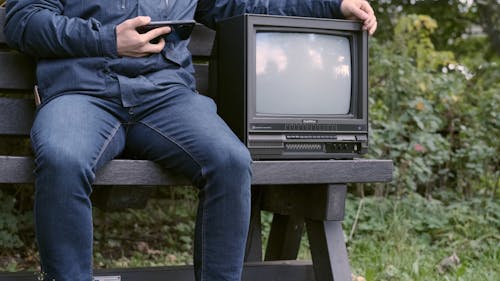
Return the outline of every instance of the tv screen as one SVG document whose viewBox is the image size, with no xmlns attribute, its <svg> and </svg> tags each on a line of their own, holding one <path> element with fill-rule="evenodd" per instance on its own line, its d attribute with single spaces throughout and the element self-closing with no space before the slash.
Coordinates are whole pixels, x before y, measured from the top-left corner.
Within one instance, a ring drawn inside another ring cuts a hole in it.
<svg viewBox="0 0 500 281">
<path fill-rule="evenodd" d="M 298 114 L 311 115 L 328 115 L 349 114 L 351 101 L 351 62 L 350 43 L 348 37 L 314 33 L 266 32 L 257 32 L 256 37 L 256 114 L 273 114 L 294 115 Z"/>
<path fill-rule="evenodd" d="M 356 21 L 246 14 L 218 21 L 215 45 L 212 55 L 210 89 L 217 102 L 219 114 L 249 149 L 253 159 L 338 159 L 355 158 L 366 152 L 368 145 L 368 33 L 362 29 L 362 22 Z"/>
</svg>

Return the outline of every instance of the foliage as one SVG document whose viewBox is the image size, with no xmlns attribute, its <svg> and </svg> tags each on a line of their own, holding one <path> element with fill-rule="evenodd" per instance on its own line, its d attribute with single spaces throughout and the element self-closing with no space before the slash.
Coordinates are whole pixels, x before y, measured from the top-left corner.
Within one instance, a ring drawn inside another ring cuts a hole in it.
<svg viewBox="0 0 500 281">
<path fill-rule="evenodd" d="M 475 57 L 468 61 L 466 66 L 457 61 L 453 52 L 436 50 L 430 38 L 437 26 L 435 21 L 427 16 L 409 15 L 402 18 L 396 23 L 394 40 L 381 42 L 376 39 L 371 39 L 370 58 L 370 110 L 372 141 L 372 157 L 389 158 L 395 160 L 395 178 L 394 185 L 398 190 L 404 187 L 410 190 L 429 190 L 436 187 L 458 187 L 469 195 L 474 187 L 494 193 L 498 185 L 499 148 L 497 140 L 500 136 L 500 118 L 498 114 L 500 97 L 499 57 L 488 61 L 482 57 Z M 470 50 L 464 49 L 460 55 L 469 54 Z"/>
<path fill-rule="evenodd" d="M 95 227 L 94 242 L 96 251 L 94 255 L 96 267 L 156 266 L 165 264 L 174 265 L 192 264 L 194 226 L 196 210 L 196 192 L 194 188 L 184 187 L 160 192 L 168 197 L 151 199 L 146 210 L 129 210 L 112 213 L 106 213 L 94 208 L 94 223 Z"/>
<path fill-rule="evenodd" d="M 10 249 L 22 247 L 23 243 L 19 236 L 19 219 L 14 208 L 15 198 L 11 196 L 5 195 L 0 189 L 0 198 L 2 202 L 0 205 L 0 214 L 2 214 L 0 217 L 0 245 L 4 248 Z"/>
<path fill-rule="evenodd" d="M 434 70 L 441 66 L 454 62 L 454 56 L 452 52 L 446 51 L 436 51 L 433 43 L 430 37 L 435 31 L 438 26 L 435 20 L 426 15 L 410 15 L 401 18 L 395 27 L 394 34 L 394 44 L 398 45 L 401 49 L 401 54 L 405 57 L 415 58 L 415 63 L 418 70 Z"/>
<path fill-rule="evenodd" d="M 434 280 L 499 280 L 500 270 L 496 265 L 500 263 L 500 202 L 485 198 L 476 198 L 464 201 L 453 192 L 440 192 L 435 194 L 436 199 L 426 199 L 416 194 L 397 198 L 370 197 L 360 198 L 349 195 L 346 202 L 346 214 L 344 225 L 348 239 L 348 250 L 353 271 L 367 280 L 413 280 L 417 281 Z M 115 213 L 105 213 L 95 210 L 94 214 L 96 243 L 94 259 L 96 267 L 105 268 L 176 265 L 192 264 L 192 242 L 196 200 L 192 196 L 173 202 L 170 197 L 151 200 L 145 210 L 128 210 Z M 37 265 L 36 260 L 29 261 L 22 258 L 9 260 L 0 266 L 4 270 L 36 269 Z M 263 212 L 263 238 L 268 237 L 272 215 Z M 441 261 L 455 253 L 461 262 L 440 269 Z M 307 241 L 304 237 L 299 255 L 300 259 L 311 259 Z M 27 244 L 15 249 L 24 257 L 34 254 Z M 5 257 L 0 254 L 0 260 Z"/>
<path fill-rule="evenodd" d="M 431 38 L 438 49 L 445 49 L 450 48 L 455 49 L 460 46 L 460 42 L 462 38 L 467 38 L 474 35 L 481 29 L 489 38 L 490 44 L 487 44 L 487 52 L 500 55 L 500 1 L 496 0 L 449 0 L 445 1 L 433 0 L 379 0 L 377 1 L 370 1 L 377 15 L 379 26 L 377 33 L 377 37 L 383 40 L 392 40 L 394 34 L 393 31 L 398 21 L 402 16 L 412 14 L 424 14 L 436 19 L 437 27 Z"/>
<path fill-rule="evenodd" d="M 5 187 L 0 184 L 0 261 L 0 268 L 8 271 L 23 269 L 25 263 L 36 263 L 38 259 L 35 248 L 32 214 L 31 210 L 26 211 L 22 205 L 27 202 L 23 201 L 24 196 L 20 195 L 21 191 L 16 194 L 12 194 L 10 189 L 1 189 Z"/>
<path fill-rule="evenodd" d="M 34 233 L 30 231 L 33 227 L 31 212 L 32 201 L 31 200 L 31 189 L 3 189 L 5 185 L 0 185 L 0 252 L 4 250 L 8 252 L 15 252 L 17 248 L 24 247 L 32 247 L 34 238 Z M 16 191 L 14 193 L 10 191 Z"/>
<path fill-rule="evenodd" d="M 353 237 L 348 244 L 348 250 L 354 273 L 365 277 L 367 281 L 378 280 L 498 280 L 500 276 L 498 265 L 500 261 L 500 204 L 492 199 L 477 199 L 463 202 L 452 193 L 439 193 L 440 200 L 426 199 L 416 194 L 399 199 L 395 198 L 367 197 L 361 199 L 350 196 L 347 201 L 344 229 L 350 230 L 356 217 L 357 209 L 361 206 Z M 456 256 L 457 261 L 448 265 L 445 261 L 451 256 Z"/>
</svg>

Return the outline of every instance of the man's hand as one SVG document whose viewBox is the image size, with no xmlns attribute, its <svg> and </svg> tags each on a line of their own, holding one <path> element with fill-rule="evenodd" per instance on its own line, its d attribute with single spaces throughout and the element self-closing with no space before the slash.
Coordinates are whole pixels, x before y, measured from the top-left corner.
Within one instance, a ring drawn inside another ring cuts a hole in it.
<svg viewBox="0 0 500 281">
<path fill-rule="evenodd" d="M 119 56 L 138 57 L 143 57 L 154 53 L 158 53 L 165 47 L 165 42 L 163 38 L 160 39 L 158 43 L 151 43 L 150 41 L 160 36 L 171 32 L 170 27 L 165 27 L 157 28 L 143 34 L 138 33 L 136 28 L 150 23 L 151 18 L 146 16 L 140 16 L 125 21 L 118 25 L 116 27 L 117 51 Z"/>
<path fill-rule="evenodd" d="M 377 27 L 377 22 L 376 17 L 372 8 L 369 3 L 365 0 L 343 0 L 341 6 L 341 11 L 347 20 L 348 19 L 360 20 L 363 21 L 363 29 L 368 31 L 371 36 L 374 33 Z"/>
</svg>

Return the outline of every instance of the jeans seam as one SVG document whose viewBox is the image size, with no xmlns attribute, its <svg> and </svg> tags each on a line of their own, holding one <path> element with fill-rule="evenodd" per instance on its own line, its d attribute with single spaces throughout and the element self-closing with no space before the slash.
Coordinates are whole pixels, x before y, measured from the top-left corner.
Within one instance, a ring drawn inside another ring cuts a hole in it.
<svg viewBox="0 0 500 281">
<path fill-rule="evenodd" d="M 137 123 L 141 124 L 153 130 L 176 145 L 188 155 L 200 168 L 200 175 L 203 179 L 205 176 L 204 167 L 184 146 L 180 144 L 172 137 L 167 135 L 155 127 L 143 121 L 138 121 Z M 205 263 L 206 259 L 204 255 L 205 255 L 205 230 L 204 232 L 205 226 L 205 203 L 206 201 L 204 197 L 203 203 L 201 207 L 202 209 L 201 218 L 201 254 L 200 277 L 200 281 L 205 281 Z"/>
<path fill-rule="evenodd" d="M 137 123 L 141 124 L 153 130 L 159 134 L 173 143 L 186 153 L 200 168 L 200 172 L 202 177 L 203 177 L 203 166 L 197 158 L 182 145 L 172 137 L 164 133 L 160 130 L 153 126 L 143 121 L 138 121 Z"/>
<path fill-rule="evenodd" d="M 97 164 L 100 160 L 100 159 L 108 147 L 112 139 L 116 134 L 119 129 L 122 125 L 120 122 L 117 126 L 116 125 L 106 139 L 99 152 L 99 153 L 96 158 L 93 162 L 91 166 L 92 171 L 95 172 L 95 171 Z"/>
<path fill-rule="evenodd" d="M 202 209 L 201 218 L 201 247 L 200 252 L 201 250 L 200 256 L 201 254 L 200 274 L 200 281 L 204 281 L 205 279 L 205 260 L 206 262 L 205 253 L 205 206 L 206 198 L 203 198 L 203 203 L 201 207 Z"/>
<path fill-rule="evenodd" d="M 121 123 L 118 123 L 113 129 L 110 133 L 106 139 L 99 152 L 98 156 L 97 156 L 95 161 L 92 163 L 91 168 L 94 173 L 95 173 L 96 168 L 98 162 L 99 164 L 100 159 L 108 147 L 111 142 L 112 139 L 116 134 L 119 129 L 122 125 Z M 90 275 L 93 280 L 93 269 L 91 266 L 90 271 Z"/>
</svg>

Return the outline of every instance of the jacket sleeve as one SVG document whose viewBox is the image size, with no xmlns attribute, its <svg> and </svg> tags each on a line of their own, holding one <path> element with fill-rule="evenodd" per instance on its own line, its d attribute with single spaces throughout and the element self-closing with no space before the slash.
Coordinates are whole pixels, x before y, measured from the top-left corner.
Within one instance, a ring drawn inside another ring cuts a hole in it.
<svg viewBox="0 0 500 281">
<path fill-rule="evenodd" d="M 38 58 L 90 57 L 96 56 L 113 57 L 117 57 L 116 42 L 116 38 L 114 26 L 103 26 L 96 20 L 92 18 L 87 20 L 79 18 L 72 18 L 62 15 L 63 5 L 61 0 L 8 0 L 6 8 L 6 19 L 4 28 L 4 32 L 7 42 L 10 46 L 18 49 L 23 52 Z"/>
<path fill-rule="evenodd" d="M 215 28 L 216 22 L 221 19 L 246 13 L 261 14 L 267 14 L 293 16 L 315 17 L 326 18 L 343 18 L 340 8 L 341 0 L 199 0 L 195 15 L 195 19 L 199 22 L 211 28 Z"/>
</svg>

